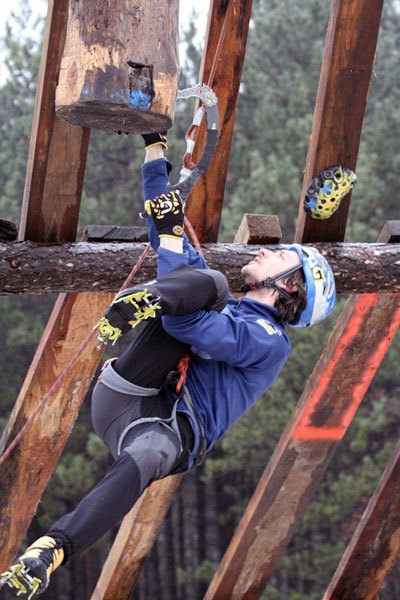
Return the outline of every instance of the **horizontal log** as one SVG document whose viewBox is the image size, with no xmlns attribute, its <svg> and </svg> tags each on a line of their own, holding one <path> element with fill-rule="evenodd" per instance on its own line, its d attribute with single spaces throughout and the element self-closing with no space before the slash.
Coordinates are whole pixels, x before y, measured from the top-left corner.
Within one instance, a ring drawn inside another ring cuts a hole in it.
<svg viewBox="0 0 400 600">
<path fill-rule="evenodd" d="M 118 290 L 148 245 L 144 243 L 96 243 L 82 242 L 71 244 L 46 245 L 29 242 L 11 242 L 0 244 L 0 295 L 19 294 L 34 294 L 91 291 L 98 292 L 102 291 L 113 292 Z M 400 292 L 400 244 L 378 243 L 368 244 L 320 243 L 315 245 L 328 260 L 334 270 L 338 293 Z M 261 246 L 249 246 L 237 244 L 206 244 L 201 247 L 209 267 L 222 271 L 228 277 L 232 292 L 239 292 L 242 281 L 240 274 L 241 267 L 258 255 Z M 132 282 L 138 282 L 153 278 L 156 272 L 155 251 L 150 251 Z M 285 245 L 271 245 L 271 249 L 285 248 Z"/>
</svg>

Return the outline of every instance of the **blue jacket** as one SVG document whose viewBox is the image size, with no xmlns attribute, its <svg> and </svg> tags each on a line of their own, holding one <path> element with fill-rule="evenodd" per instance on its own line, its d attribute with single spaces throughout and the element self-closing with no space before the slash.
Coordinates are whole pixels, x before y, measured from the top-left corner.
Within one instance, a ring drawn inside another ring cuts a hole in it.
<svg viewBox="0 0 400 600">
<path fill-rule="evenodd" d="M 249 410 L 256 401 L 273 383 L 289 355 L 290 345 L 284 326 L 276 321 L 276 310 L 262 303 L 246 298 L 235 299 L 231 296 L 226 307 L 221 313 L 201 310 L 182 316 L 163 316 L 163 326 L 168 333 L 179 340 L 191 345 L 191 359 L 187 377 L 187 386 L 203 424 L 207 440 L 207 451 L 211 448 L 217 439 L 224 435 L 228 428 Z M 159 239 L 151 218 L 148 218 L 149 239 L 154 249 L 158 251 L 158 276 L 166 273 L 184 264 L 208 268 L 202 257 L 191 245 L 184 235 L 184 254 L 175 253 L 159 247 Z M 168 179 L 165 159 L 144 164 L 142 171 L 145 200 L 165 192 Z"/>
</svg>

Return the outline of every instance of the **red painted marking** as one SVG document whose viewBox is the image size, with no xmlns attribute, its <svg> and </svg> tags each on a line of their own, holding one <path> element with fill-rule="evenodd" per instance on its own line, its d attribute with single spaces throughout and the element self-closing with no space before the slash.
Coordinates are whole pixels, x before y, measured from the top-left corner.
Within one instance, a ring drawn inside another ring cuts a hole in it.
<svg viewBox="0 0 400 600">
<path fill-rule="evenodd" d="M 343 438 L 373 377 L 383 358 L 390 343 L 400 324 L 400 301 L 387 328 L 387 333 L 381 341 L 371 349 L 371 353 L 361 375 L 359 382 L 354 385 L 351 391 L 351 398 L 344 409 L 339 423 L 333 426 L 325 426 L 317 427 L 310 424 L 311 417 L 331 381 L 333 374 L 339 363 L 345 350 L 354 340 L 365 323 L 365 315 L 370 313 L 378 298 L 378 294 L 366 294 L 361 296 L 355 307 L 352 315 L 339 341 L 334 350 L 325 370 L 304 409 L 292 434 L 292 439 L 337 441 Z"/>
<path fill-rule="evenodd" d="M 336 441 L 342 439 L 346 431 L 346 430 L 340 427 L 318 427 L 307 425 L 304 426 L 298 425 L 295 429 L 292 435 L 292 439 L 298 439 L 310 441 L 313 440 Z"/>
</svg>

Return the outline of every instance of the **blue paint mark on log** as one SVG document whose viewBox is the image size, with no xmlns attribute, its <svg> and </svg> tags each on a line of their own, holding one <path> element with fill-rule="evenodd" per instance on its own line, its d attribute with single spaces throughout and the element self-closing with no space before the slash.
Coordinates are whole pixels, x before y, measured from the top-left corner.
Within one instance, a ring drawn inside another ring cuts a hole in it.
<svg viewBox="0 0 400 600">
<path fill-rule="evenodd" d="M 123 90 L 120 90 L 110 94 L 110 97 L 111 101 L 116 102 L 123 103 L 125 99 L 125 95 Z"/>
<path fill-rule="evenodd" d="M 150 109 L 152 99 L 152 95 L 136 90 L 131 90 L 129 96 L 129 104 L 131 108 L 138 108 L 148 110 Z"/>
</svg>

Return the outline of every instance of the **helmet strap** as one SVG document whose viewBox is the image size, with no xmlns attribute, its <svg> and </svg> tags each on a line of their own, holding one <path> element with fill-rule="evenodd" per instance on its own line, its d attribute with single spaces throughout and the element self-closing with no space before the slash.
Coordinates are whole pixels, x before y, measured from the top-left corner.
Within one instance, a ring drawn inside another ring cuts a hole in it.
<svg viewBox="0 0 400 600">
<path fill-rule="evenodd" d="M 292 274 L 296 271 L 302 268 L 302 264 L 299 264 L 276 275 L 272 277 L 268 277 L 263 281 L 247 283 L 241 286 L 241 291 L 246 292 L 264 287 L 270 288 L 275 290 L 276 292 L 287 300 L 291 300 L 291 295 L 285 290 L 275 282 Z"/>
</svg>

